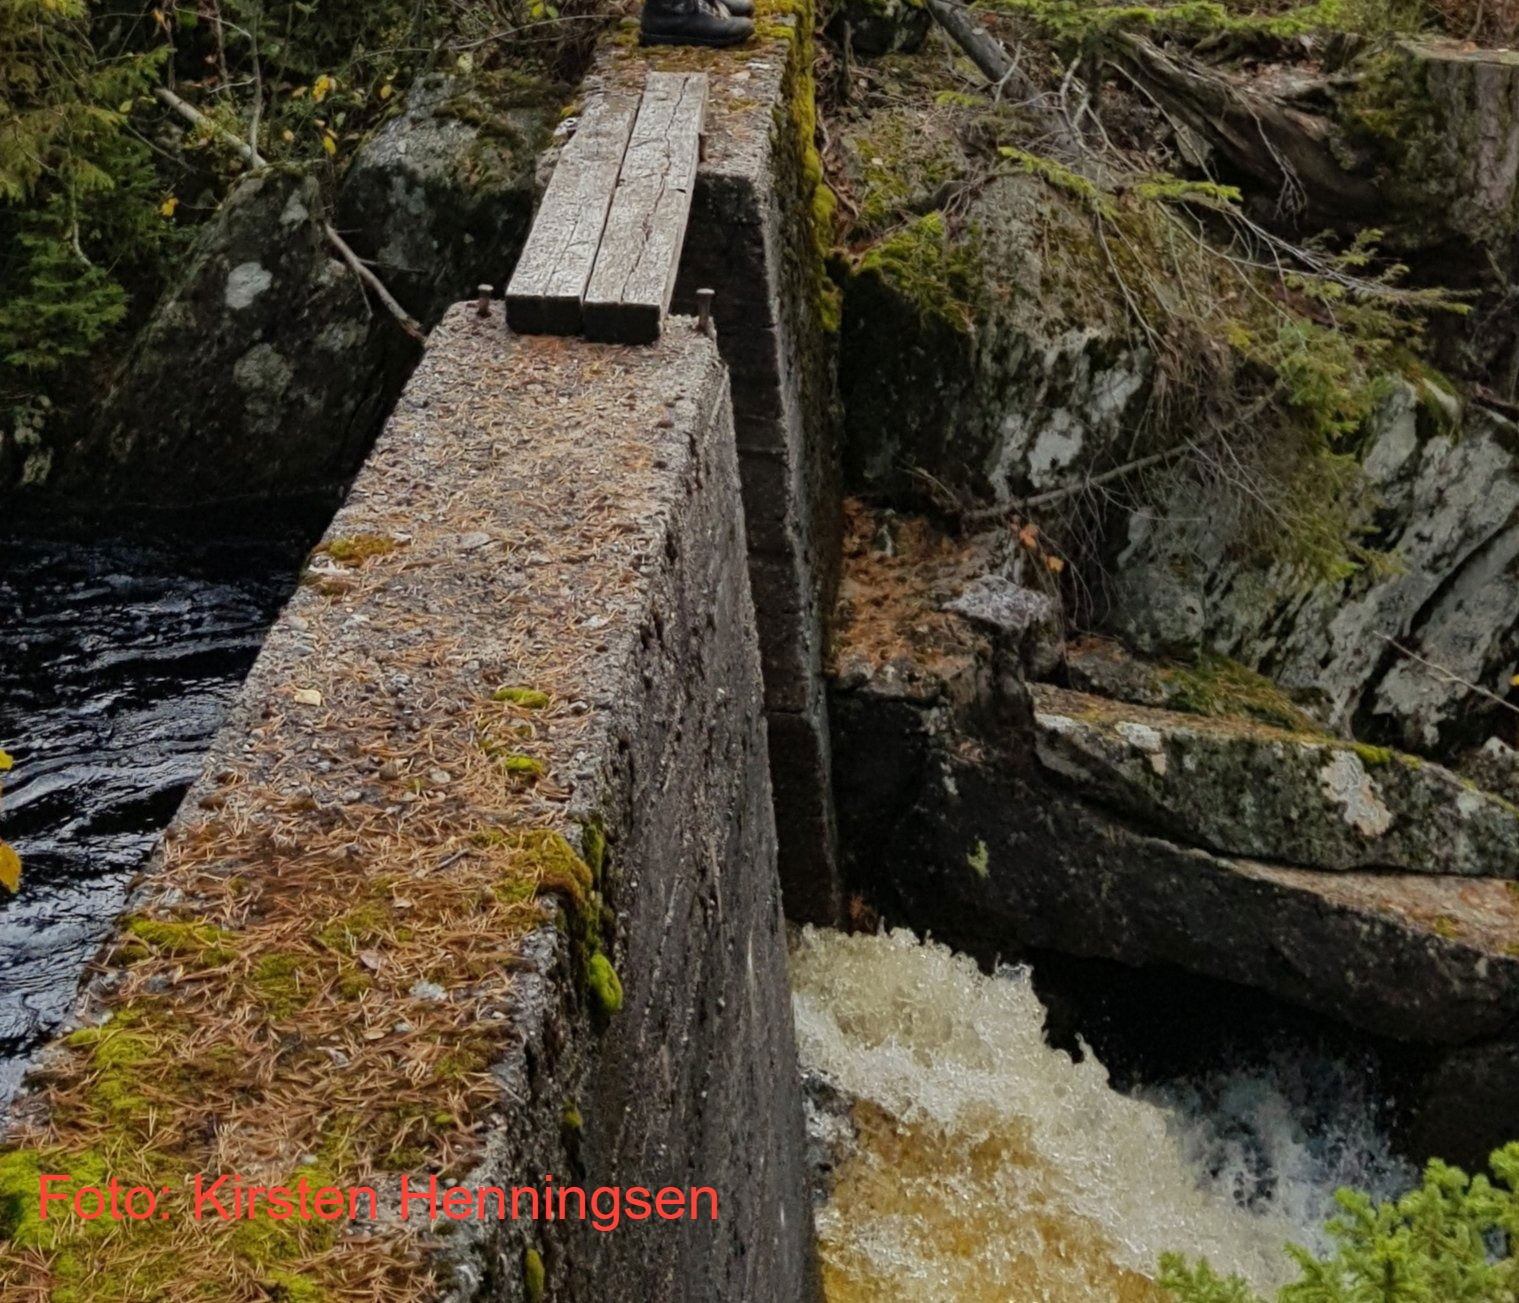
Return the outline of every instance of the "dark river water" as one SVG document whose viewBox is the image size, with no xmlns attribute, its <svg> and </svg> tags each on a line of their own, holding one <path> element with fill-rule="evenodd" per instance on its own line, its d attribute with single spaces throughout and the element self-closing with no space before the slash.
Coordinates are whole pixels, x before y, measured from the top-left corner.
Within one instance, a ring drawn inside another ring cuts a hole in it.
<svg viewBox="0 0 1519 1303">
<path fill-rule="evenodd" d="M 16 761 L 0 799 L 0 834 L 23 858 L 22 889 L 12 898 L 0 888 L 0 1103 L 12 1094 L 26 1056 L 67 1014 L 80 976 L 187 788 L 297 574 L 300 553 L 290 545 L 260 541 L 84 543 L 0 536 L 0 746 Z"/>
</svg>

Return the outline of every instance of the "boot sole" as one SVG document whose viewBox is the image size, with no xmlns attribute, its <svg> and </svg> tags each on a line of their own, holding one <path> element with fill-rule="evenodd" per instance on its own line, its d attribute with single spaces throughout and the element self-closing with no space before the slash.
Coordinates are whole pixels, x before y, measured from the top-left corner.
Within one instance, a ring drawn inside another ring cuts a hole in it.
<svg viewBox="0 0 1519 1303">
<path fill-rule="evenodd" d="M 724 48 L 742 43 L 747 40 L 752 33 L 747 33 L 729 38 L 697 38 L 673 35 L 651 35 L 640 33 L 640 45 L 646 46 L 659 45 L 673 45 L 696 46 L 711 48 Z"/>
</svg>

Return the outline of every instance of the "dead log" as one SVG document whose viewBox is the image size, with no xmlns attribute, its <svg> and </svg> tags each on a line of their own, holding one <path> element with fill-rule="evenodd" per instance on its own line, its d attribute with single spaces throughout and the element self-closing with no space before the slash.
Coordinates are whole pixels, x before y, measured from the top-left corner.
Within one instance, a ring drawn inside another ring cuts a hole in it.
<svg viewBox="0 0 1519 1303">
<path fill-rule="evenodd" d="M 1334 126 L 1326 119 L 1294 105 L 1332 93 L 1327 79 L 1319 86 L 1296 84 L 1287 95 L 1256 87 L 1130 33 L 1116 33 L 1105 50 L 1104 63 L 1122 75 L 1171 119 L 1208 143 L 1231 168 L 1277 190 L 1283 207 L 1324 217 L 1361 217 L 1377 212 L 1381 201 L 1376 185 L 1346 169 L 1334 150 Z"/>
<path fill-rule="evenodd" d="M 925 0 L 926 6 L 933 17 L 991 83 L 998 84 L 1008 78 L 1015 68 L 1014 61 L 1001 44 L 972 18 L 964 5 L 947 0 Z"/>
</svg>

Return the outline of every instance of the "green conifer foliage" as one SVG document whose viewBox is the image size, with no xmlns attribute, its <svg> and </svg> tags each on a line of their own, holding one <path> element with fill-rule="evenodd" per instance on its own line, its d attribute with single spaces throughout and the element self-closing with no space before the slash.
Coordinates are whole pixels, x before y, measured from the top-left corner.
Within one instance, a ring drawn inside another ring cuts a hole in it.
<svg viewBox="0 0 1519 1303">
<path fill-rule="evenodd" d="M 1336 1197 L 1342 1212 L 1327 1225 L 1336 1249 L 1322 1260 L 1296 1245 L 1287 1249 L 1301 1272 L 1298 1280 L 1280 1289 L 1275 1303 L 1512 1303 L 1519 1298 L 1519 1260 L 1513 1255 L 1519 1231 L 1519 1144 L 1511 1144 L 1491 1155 L 1490 1163 L 1495 1179 L 1469 1175 L 1436 1159 L 1428 1164 L 1422 1185 L 1398 1199 L 1380 1203 L 1361 1192 L 1341 1190 Z M 1160 1283 L 1178 1303 L 1261 1303 L 1260 1297 L 1237 1277 L 1221 1278 L 1205 1262 L 1189 1263 L 1179 1254 L 1163 1257 Z"/>
<path fill-rule="evenodd" d="M 148 88 L 161 55 L 141 54 L 100 60 L 89 42 L 89 12 L 82 0 L 0 0 L 0 413 L 34 403 L 46 386 L 46 375 L 70 359 L 82 357 L 128 313 L 128 295 L 118 269 L 125 264 L 138 272 L 169 229 L 158 208 L 157 186 L 147 145 L 128 130 L 128 114 Z"/>
</svg>

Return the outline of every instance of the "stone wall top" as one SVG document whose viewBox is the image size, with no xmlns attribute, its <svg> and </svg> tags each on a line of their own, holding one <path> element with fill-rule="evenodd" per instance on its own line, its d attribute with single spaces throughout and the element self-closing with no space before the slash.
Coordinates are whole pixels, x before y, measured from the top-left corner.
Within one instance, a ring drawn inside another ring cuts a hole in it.
<svg viewBox="0 0 1519 1303">
<path fill-rule="evenodd" d="M 107 1240 L 81 1221 L 21 1219 L 0 1253 L 0 1282 L 45 1294 L 82 1275 L 127 1280 L 147 1298 L 168 1278 L 303 1297 L 338 1288 L 378 1299 L 426 1297 L 430 1275 L 454 1297 L 535 1298 L 533 1281 L 607 1283 L 610 1297 L 638 1297 L 643 1279 L 681 1259 L 659 1227 L 602 1244 L 578 1224 L 469 1224 L 439 1257 L 437 1226 L 397 1220 L 400 1179 L 466 1181 L 474 1170 L 525 1185 L 543 1178 L 716 1185 L 724 1201 L 721 1227 L 688 1227 L 681 1244 L 738 1282 L 733 1298 L 803 1297 L 809 1233 L 754 641 L 726 373 L 710 340 L 679 319 L 653 348 L 509 337 L 499 318 L 462 305 L 450 311 L 264 650 L 68 1034 L 18 1105 L 0 1175 L 6 1192 L 33 1190 L 40 1170 L 69 1171 L 172 1191 L 168 1218 Z M 379 1191 L 378 1220 L 225 1223 L 188 1217 L 189 1182 L 224 1172 L 258 1185 L 367 1185 Z"/>
</svg>

